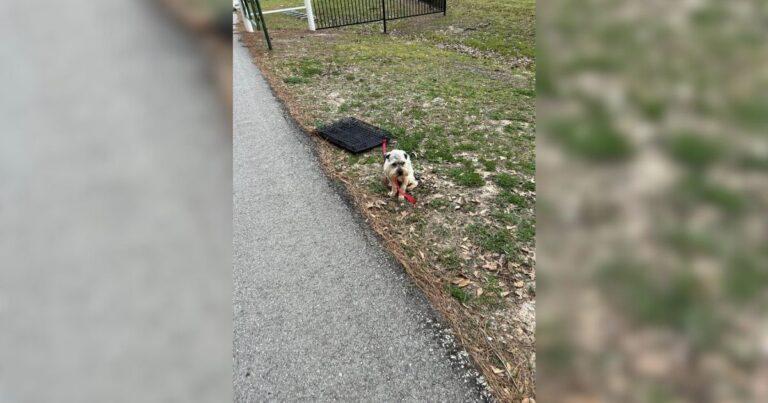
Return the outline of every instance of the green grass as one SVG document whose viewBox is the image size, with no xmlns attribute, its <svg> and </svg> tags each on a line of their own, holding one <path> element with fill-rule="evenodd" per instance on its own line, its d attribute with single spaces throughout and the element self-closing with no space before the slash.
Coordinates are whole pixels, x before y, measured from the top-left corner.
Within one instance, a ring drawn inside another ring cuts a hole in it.
<svg viewBox="0 0 768 403">
<path fill-rule="evenodd" d="M 323 72 L 323 65 L 319 61 L 311 59 L 305 59 L 300 62 L 297 67 L 299 74 L 303 77 L 307 78 L 322 74 Z"/>
<path fill-rule="evenodd" d="M 405 134 L 397 138 L 397 147 L 407 152 L 412 153 L 418 150 L 421 143 L 425 136 L 421 133 L 415 133 L 411 134 Z"/>
<path fill-rule="evenodd" d="M 653 276 L 651 269 L 635 262 L 617 261 L 604 266 L 597 274 L 598 283 L 617 306 L 641 323 L 665 326 L 685 334 L 696 346 L 706 346 L 716 342 L 720 333 L 719 324 L 721 320 L 714 310 L 703 286 L 692 272 L 683 270 L 665 273 L 664 277 Z"/>
<path fill-rule="evenodd" d="M 761 261 L 757 258 L 743 253 L 733 257 L 725 269 L 723 286 L 728 296 L 733 300 L 739 302 L 750 301 L 764 291 L 768 285 L 768 267 L 765 260 Z"/>
<path fill-rule="evenodd" d="M 465 166 L 460 168 L 454 168 L 450 169 L 448 173 L 451 179 L 456 183 L 462 186 L 469 187 L 478 187 L 482 186 L 486 183 L 481 176 L 474 169 L 470 167 Z"/>
<path fill-rule="evenodd" d="M 682 181 L 683 182 L 675 189 L 686 204 L 697 204 L 701 203 L 710 205 L 716 207 L 726 214 L 735 215 L 743 213 L 747 206 L 747 200 L 745 196 L 736 191 L 701 177 L 697 172 Z"/>
<path fill-rule="evenodd" d="M 519 178 L 509 174 L 503 173 L 495 176 L 494 181 L 497 185 L 503 189 L 507 190 L 511 190 L 519 186 L 520 182 Z"/>
<path fill-rule="evenodd" d="M 529 206 L 528 199 L 523 196 L 517 194 L 509 191 L 502 191 L 497 197 L 497 202 L 500 204 L 510 204 L 514 205 L 518 207 L 525 208 Z"/>
<path fill-rule="evenodd" d="M 380 195 L 384 195 L 390 190 L 377 178 L 375 178 L 369 183 L 368 188 L 371 193 Z"/>
<path fill-rule="evenodd" d="M 439 199 L 434 199 L 430 200 L 429 205 L 431 208 L 435 209 L 439 209 L 444 208 L 450 205 L 450 203 L 448 200 L 437 198 Z"/>
<path fill-rule="evenodd" d="M 304 84 L 309 82 L 309 80 L 303 77 L 294 76 L 290 76 L 283 79 L 283 81 L 287 84 Z"/>
<path fill-rule="evenodd" d="M 454 152 L 450 145 L 449 145 L 435 141 L 428 141 L 424 147 L 424 156 L 427 161 L 433 163 L 454 162 L 458 159 L 454 156 Z"/>
<path fill-rule="evenodd" d="M 702 169 L 711 165 L 721 158 L 724 152 L 723 145 L 713 140 L 708 139 L 705 137 L 688 132 L 676 134 L 667 140 L 666 144 L 667 150 L 671 157 L 682 164 L 693 169 Z"/>
<path fill-rule="evenodd" d="M 479 224 L 471 224 L 466 230 L 469 236 L 479 245 L 487 251 L 507 254 L 509 256 L 514 256 L 517 248 L 516 247 L 515 242 L 510 233 L 505 229 L 495 229 Z"/>
<path fill-rule="evenodd" d="M 531 242 L 535 239 L 535 226 L 531 220 L 525 220 L 519 223 L 517 230 L 516 237 L 518 242 L 526 243 Z"/>
<path fill-rule="evenodd" d="M 497 167 L 497 162 L 493 160 L 489 160 L 481 157 L 479 161 L 486 171 L 495 171 Z"/>
<path fill-rule="evenodd" d="M 633 153 L 634 148 L 630 143 L 626 135 L 618 130 L 614 125 L 608 112 L 598 107 L 593 106 L 583 118 L 573 119 L 562 119 L 552 122 L 551 127 L 552 136 L 563 145 L 565 150 L 573 155 L 596 162 L 612 162 L 625 160 Z"/>
<path fill-rule="evenodd" d="M 449 285 L 448 290 L 451 296 L 457 300 L 462 303 L 466 303 L 471 299 L 471 295 L 463 289 L 457 286 L 453 285 Z"/>
<path fill-rule="evenodd" d="M 444 266 L 449 269 L 454 270 L 460 268 L 462 263 L 461 259 L 455 251 L 451 249 L 452 250 L 447 250 L 442 252 L 440 256 L 438 257 L 438 261 Z"/>
<path fill-rule="evenodd" d="M 495 276 L 488 276 L 481 286 L 484 291 L 483 295 L 473 298 L 472 303 L 476 306 L 489 310 L 498 309 L 504 305 L 504 300 L 499 294 L 504 291 L 500 286 L 500 280 Z"/>
</svg>

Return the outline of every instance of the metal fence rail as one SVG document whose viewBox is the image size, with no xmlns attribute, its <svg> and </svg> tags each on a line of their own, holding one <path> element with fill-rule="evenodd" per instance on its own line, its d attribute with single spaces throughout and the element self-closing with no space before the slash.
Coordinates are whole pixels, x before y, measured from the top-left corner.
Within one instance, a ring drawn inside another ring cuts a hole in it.
<svg viewBox="0 0 768 403">
<path fill-rule="evenodd" d="M 246 26 L 250 25 L 255 30 L 259 30 L 263 31 L 267 45 L 269 50 L 272 50 L 272 46 L 271 41 L 265 21 L 262 12 L 259 0 L 240 0 L 241 7 Z"/>
<path fill-rule="evenodd" d="M 446 0 L 312 0 L 315 17 L 316 29 L 323 29 L 382 21 L 386 33 L 386 21 L 416 16 L 446 12 Z"/>
</svg>

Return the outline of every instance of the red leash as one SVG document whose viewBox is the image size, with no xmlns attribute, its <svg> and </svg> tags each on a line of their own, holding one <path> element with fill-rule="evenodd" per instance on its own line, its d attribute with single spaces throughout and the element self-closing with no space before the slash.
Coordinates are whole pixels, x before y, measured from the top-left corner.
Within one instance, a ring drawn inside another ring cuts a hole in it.
<svg viewBox="0 0 768 403">
<path fill-rule="evenodd" d="M 412 204 L 416 205 L 416 199 L 412 196 L 410 195 L 400 188 L 397 180 L 395 180 L 394 185 L 399 195 L 403 196 L 406 200 Z M 382 149 L 383 155 L 386 155 L 387 151 L 387 140 L 385 137 L 382 143 Z M 390 180 L 391 182 L 391 178 L 387 178 Z"/>
</svg>

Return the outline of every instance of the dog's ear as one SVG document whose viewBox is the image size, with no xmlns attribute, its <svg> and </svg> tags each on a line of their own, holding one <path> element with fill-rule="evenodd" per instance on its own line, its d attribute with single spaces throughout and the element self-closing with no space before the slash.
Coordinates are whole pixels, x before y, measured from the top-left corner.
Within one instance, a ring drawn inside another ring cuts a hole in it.
<svg viewBox="0 0 768 403">
<path fill-rule="evenodd" d="M 408 153 L 404 153 L 405 159 L 408 160 L 409 158 L 409 157 Z"/>
<path fill-rule="evenodd" d="M 386 153 L 384 157 L 385 157 L 385 160 L 388 160 L 390 156 L 390 155 L 389 151 L 388 153 Z"/>
</svg>

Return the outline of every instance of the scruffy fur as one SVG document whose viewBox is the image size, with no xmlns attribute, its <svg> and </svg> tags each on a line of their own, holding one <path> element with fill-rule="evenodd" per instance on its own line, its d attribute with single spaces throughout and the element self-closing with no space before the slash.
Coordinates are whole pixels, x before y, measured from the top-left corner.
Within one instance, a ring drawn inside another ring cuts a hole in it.
<svg viewBox="0 0 768 403">
<path fill-rule="evenodd" d="M 404 190 L 414 189 L 419 184 L 415 178 L 414 172 L 410 156 L 405 151 L 396 149 L 385 154 L 385 158 L 383 166 L 383 176 L 382 180 L 385 185 L 390 187 L 390 192 L 387 194 L 391 197 L 398 195 L 400 200 L 405 198 L 398 194 L 396 184 Z"/>
</svg>

